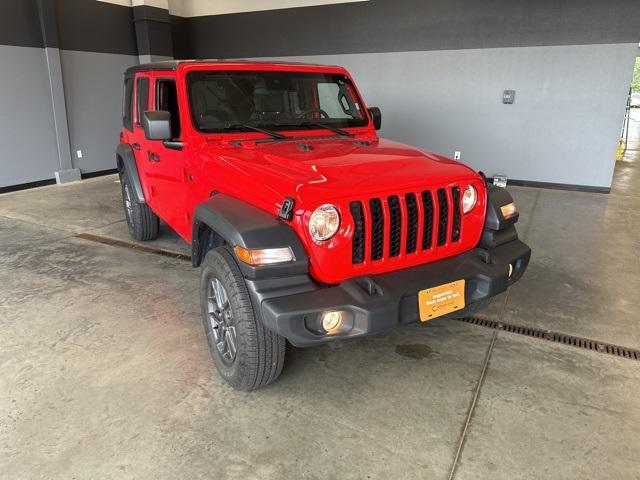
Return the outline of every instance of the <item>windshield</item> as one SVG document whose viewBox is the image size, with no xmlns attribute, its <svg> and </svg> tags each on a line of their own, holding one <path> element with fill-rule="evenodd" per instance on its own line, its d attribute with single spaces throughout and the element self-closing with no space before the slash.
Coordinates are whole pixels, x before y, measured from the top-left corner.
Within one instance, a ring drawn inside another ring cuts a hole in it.
<svg viewBox="0 0 640 480">
<path fill-rule="evenodd" d="M 199 131 L 209 133 L 247 129 L 247 125 L 273 130 L 308 128 L 321 124 L 336 128 L 365 126 L 369 122 L 364 109 L 348 77 L 339 74 L 271 71 L 196 71 L 188 74 L 187 79 L 191 111 L 194 124 Z"/>
</svg>

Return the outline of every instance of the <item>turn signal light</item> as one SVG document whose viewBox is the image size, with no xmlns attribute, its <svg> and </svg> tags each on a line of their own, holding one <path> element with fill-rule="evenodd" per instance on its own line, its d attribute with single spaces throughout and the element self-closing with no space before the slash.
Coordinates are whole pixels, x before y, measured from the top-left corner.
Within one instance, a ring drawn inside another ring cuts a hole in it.
<svg viewBox="0 0 640 480">
<path fill-rule="evenodd" d="M 247 264 L 254 266 L 258 266 L 290 262 L 296 260 L 290 247 L 262 249 L 247 249 L 237 245 L 234 250 L 239 260 Z"/>
<path fill-rule="evenodd" d="M 511 202 L 511 203 L 504 205 L 500 207 L 501 209 L 502 214 L 505 219 L 508 219 L 512 217 L 517 213 L 517 209 L 514 202 Z"/>
</svg>

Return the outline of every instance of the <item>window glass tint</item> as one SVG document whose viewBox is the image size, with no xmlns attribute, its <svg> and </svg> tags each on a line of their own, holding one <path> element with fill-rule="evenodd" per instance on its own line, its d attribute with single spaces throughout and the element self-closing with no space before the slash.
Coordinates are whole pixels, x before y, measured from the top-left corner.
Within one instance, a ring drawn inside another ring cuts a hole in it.
<svg viewBox="0 0 640 480">
<path fill-rule="evenodd" d="M 136 82 L 136 122 L 138 126 L 142 126 L 143 113 L 149 109 L 149 81 L 148 77 L 139 77 Z"/>
<path fill-rule="evenodd" d="M 156 109 L 159 110 L 169 111 L 171 115 L 171 120 L 172 138 L 176 139 L 180 137 L 181 130 L 179 113 L 177 91 L 175 81 L 170 79 L 161 79 L 157 81 L 156 88 Z"/>
<path fill-rule="evenodd" d="M 197 129 L 204 132 L 218 132 L 242 128 L 238 124 L 247 124 L 277 130 L 302 128 L 309 122 L 322 123 L 339 128 L 367 125 L 368 120 L 361 102 L 347 76 L 337 74 L 295 72 L 243 71 L 201 71 L 190 73 L 187 78 L 192 118 Z"/>
<path fill-rule="evenodd" d="M 133 112 L 132 114 L 133 107 L 132 103 L 133 91 L 133 78 L 126 78 L 124 83 L 123 106 L 123 125 L 126 129 L 131 130 L 133 129 Z"/>
</svg>

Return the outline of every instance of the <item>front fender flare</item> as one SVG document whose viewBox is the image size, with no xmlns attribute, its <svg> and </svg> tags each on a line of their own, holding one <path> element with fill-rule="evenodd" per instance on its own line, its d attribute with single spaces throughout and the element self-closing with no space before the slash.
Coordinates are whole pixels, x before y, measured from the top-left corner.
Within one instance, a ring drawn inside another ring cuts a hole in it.
<svg viewBox="0 0 640 480">
<path fill-rule="evenodd" d="M 295 258 L 293 262 L 258 267 L 252 266 L 239 262 L 242 271 L 246 278 L 256 279 L 299 275 L 308 273 L 308 256 L 297 235 L 291 227 L 277 217 L 236 198 L 223 194 L 216 194 L 199 205 L 194 214 L 192 238 L 192 262 L 193 266 L 199 266 L 203 259 L 208 247 L 205 243 L 207 239 L 202 232 L 208 230 L 202 226 L 206 226 L 232 247 L 239 246 L 249 249 L 290 247 Z"/>
<path fill-rule="evenodd" d="M 515 223 L 518 221 L 519 215 L 518 213 L 507 219 L 502 215 L 501 206 L 513 202 L 513 198 L 506 189 L 493 185 L 488 185 L 487 192 L 487 206 L 484 229 L 478 246 L 482 248 L 491 249 L 504 244 L 518 239 Z"/>
</svg>

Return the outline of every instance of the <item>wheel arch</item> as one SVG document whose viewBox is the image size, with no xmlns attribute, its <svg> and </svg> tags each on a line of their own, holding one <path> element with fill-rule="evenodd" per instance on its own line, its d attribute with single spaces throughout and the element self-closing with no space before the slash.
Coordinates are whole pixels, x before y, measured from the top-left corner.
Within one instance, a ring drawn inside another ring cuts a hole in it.
<svg viewBox="0 0 640 480">
<path fill-rule="evenodd" d="M 291 227 L 277 217 L 247 203 L 225 194 L 215 194 L 197 207 L 194 215 L 192 241 L 192 263 L 194 267 L 199 266 L 209 249 L 226 244 L 232 248 L 239 246 L 249 249 L 262 248 L 275 248 L 290 247 L 296 260 L 286 263 L 257 267 L 238 262 L 245 277 L 254 279 L 308 274 L 308 257 L 298 237 Z"/>
<path fill-rule="evenodd" d="M 120 175 L 126 177 L 129 183 L 133 188 L 135 198 L 138 203 L 146 204 L 146 201 L 139 173 L 137 167 L 133 150 L 129 144 L 124 144 L 120 143 L 117 148 L 116 153 L 117 168 Z"/>
</svg>

